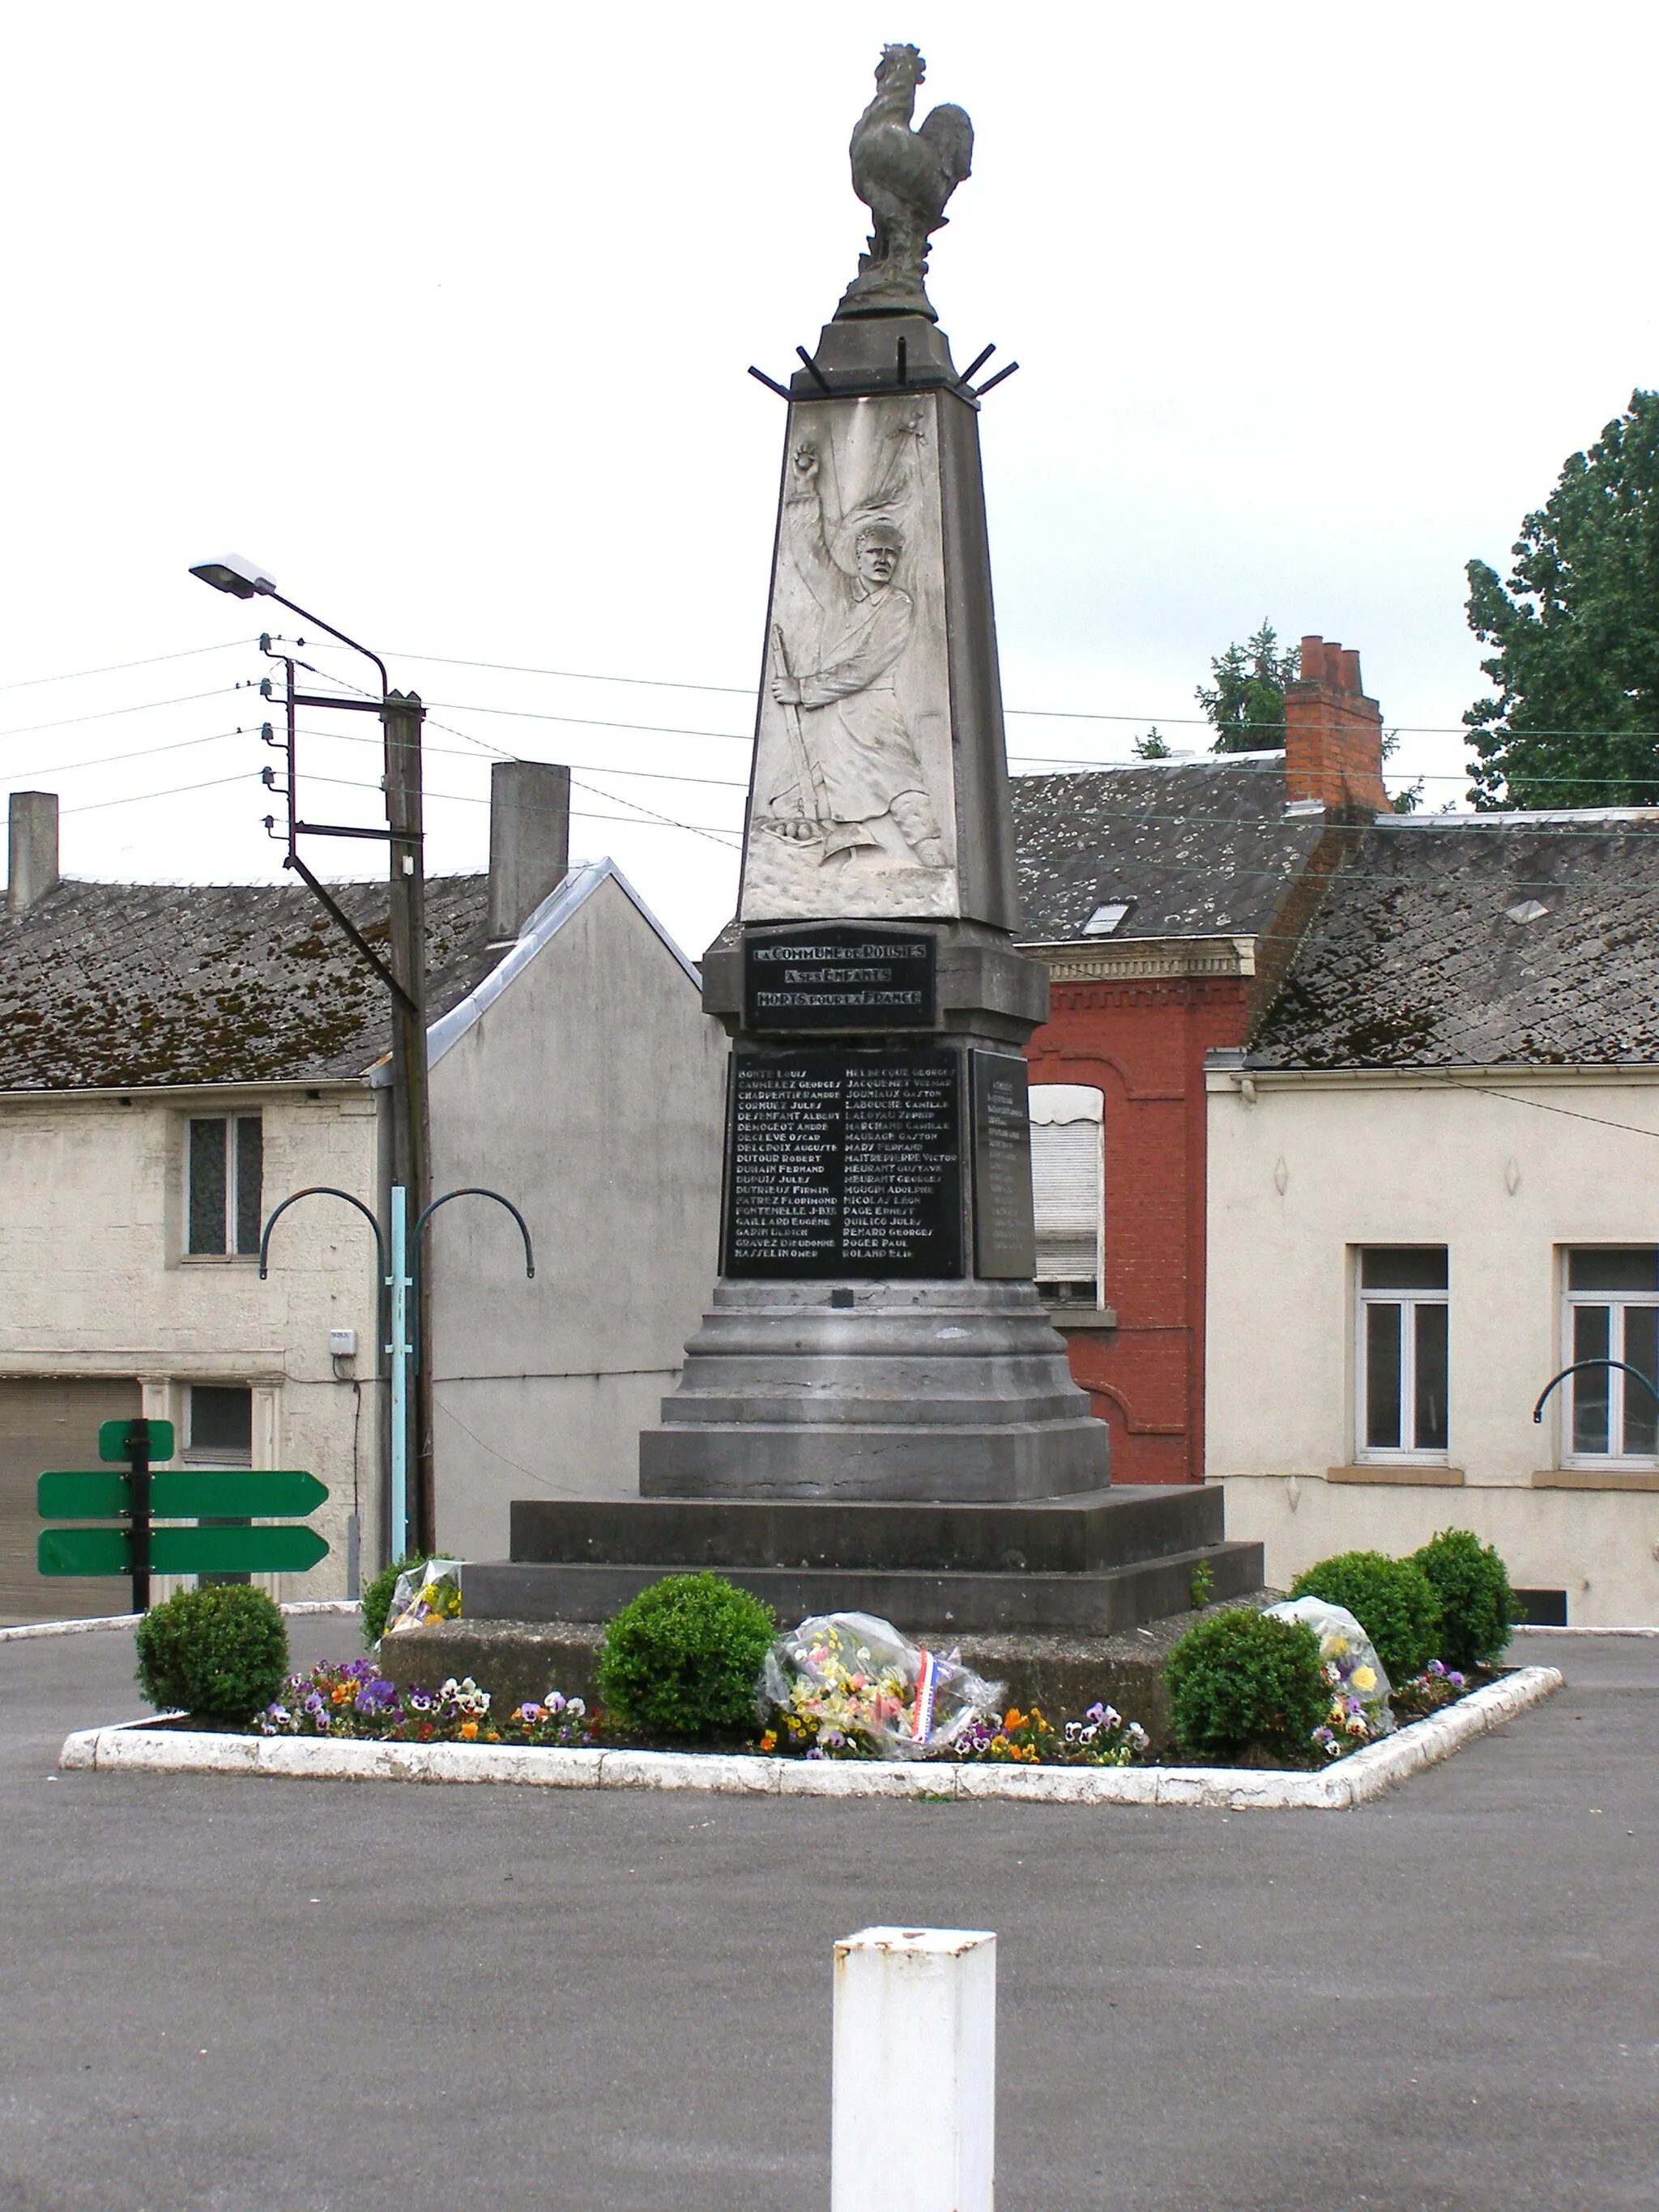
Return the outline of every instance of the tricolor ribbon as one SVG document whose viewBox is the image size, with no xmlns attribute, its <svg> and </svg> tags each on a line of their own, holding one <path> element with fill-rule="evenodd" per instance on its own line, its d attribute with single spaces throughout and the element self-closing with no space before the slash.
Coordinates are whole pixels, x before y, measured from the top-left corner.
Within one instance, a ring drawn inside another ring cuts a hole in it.
<svg viewBox="0 0 1659 2212">
<path fill-rule="evenodd" d="M 915 1693 L 911 1717 L 910 1735 L 915 1741 L 924 1745 L 931 1735 L 939 1662 L 932 1653 L 922 1648 L 920 1651 Z"/>
</svg>

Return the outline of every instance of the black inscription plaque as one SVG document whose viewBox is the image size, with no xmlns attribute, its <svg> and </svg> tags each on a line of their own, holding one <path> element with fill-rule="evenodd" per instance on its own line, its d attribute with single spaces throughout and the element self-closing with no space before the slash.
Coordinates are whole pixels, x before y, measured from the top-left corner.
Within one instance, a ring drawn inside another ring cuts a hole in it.
<svg viewBox="0 0 1659 2212">
<path fill-rule="evenodd" d="M 935 1017 L 935 941 L 933 936 L 835 924 L 788 939 L 748 936 L 744 941 L 744 1025 L 750 1030 L 884 1030 L 933 1026 Z"/>
<path fill-rule="evenodd" d="M 796 1051 L 738 1051 L 732 1057 L 730 1093 L 722 1273 L 732 1278 L 958 1278 L 964 1274 L 962 1200 L 960 1060 L 950 1049 L 912 1049 L 877 1053 L 814 1047 Z"/>
<path fill-rule="evenodd" d="M 1023 1056 L 975 1049 L 969 1054 L 972 1111 L 975 1273 L 982 1279 L 1030 1279 L 1035 1268 L 1035 1238 L 1027 1067 Z"/>
</svg>

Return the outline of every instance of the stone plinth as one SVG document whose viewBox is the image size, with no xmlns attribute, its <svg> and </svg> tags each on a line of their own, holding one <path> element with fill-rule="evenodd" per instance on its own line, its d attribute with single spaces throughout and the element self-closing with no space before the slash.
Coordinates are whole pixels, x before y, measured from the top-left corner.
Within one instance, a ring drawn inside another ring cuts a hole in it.
<svg viewBox="0 0 1659 2212">
<path fill-rule="evenodd" d="M 1188 1608 L 1195 1571 L 1207 1566 L 1216 1597 L 1240 1597 L 1261 1583 L 1261 1547 L 1225 1541 L 1219 1489 L 1176 1486 L 995 1504 L 742 1499 L 514 1501 L 511 1561 L 468 1565 L 463 1574 L 466 1619 L 603 1622 L 641 1589 L 669 1573 L 715 1570 L 767 1600 L 784 1622 L 832 1610 L 868 1610 L 914 1632 L 943 1635 L 1042 1631 L 1099 1637 Z"/>
<path fill-rule="evenodd" d="M 641 1437 L 641 1497 L 991 1501 L 1042 1498 L 1101 1489 L 1109 1481 L 1107 1432 L 1071 1379 L 1065 1348 L 1029 1283 L 856 1283 L 842 1295 L 822 1282 L 721 1282 L 701 1329 L 688 1343 L 686 1369 L 658 1427 Z"/>
</svg>

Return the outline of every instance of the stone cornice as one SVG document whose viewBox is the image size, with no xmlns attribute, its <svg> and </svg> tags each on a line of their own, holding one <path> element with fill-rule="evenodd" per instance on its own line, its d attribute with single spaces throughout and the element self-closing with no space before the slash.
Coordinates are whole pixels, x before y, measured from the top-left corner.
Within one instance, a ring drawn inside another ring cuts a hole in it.
<svg viewBox="0 0 1659 2212">
<path fill-rule="evenodd" d="M 1021 944 L 1019 951 L 1048 966 L 1051 984 L 1213 977 L 1250 977 L 1255 974 L 1255 938 L 1230 935 L 1183 938 L 1130 939 L 1114 943 L 1105 939 L 1086 939 L 1061 943 Z"/>
<path fill-rule="evenodd" d="M 1496 1096 L 1523 1088 L 1589 1087 L 1595 1088 L 1649 1087 L 1659 1082 L 1659 1062 L 1534 1063 L 1498 1062 L 1468 1065 L 1319 1068 L 1249 1067 L 1233 1057 L 1224 1062 L 1212 1054 L 1206 1065 L 1206 1087 L 1210 1092 L 1246 1091 L 1247 1099 L 1273 1091 L 1355 1090 L 1363 1089 L 1473 1090 Z"/>
</svg>

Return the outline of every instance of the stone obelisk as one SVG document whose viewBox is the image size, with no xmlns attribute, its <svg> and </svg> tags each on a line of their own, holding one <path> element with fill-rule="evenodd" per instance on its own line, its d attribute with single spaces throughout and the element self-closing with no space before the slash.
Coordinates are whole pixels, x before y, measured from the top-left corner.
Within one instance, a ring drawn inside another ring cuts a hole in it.
<svg viewBox="0 0 1659 2212">
<path fill-rule="evenodd" d="M 1018 955 L 1012 839 L 979 446 L 979 402 L 957 370 L 924 288 L 928 239 L 970 161 L 972 128 L 960 108 L 939 107 L 911 127 L 923 62 L 913 46 L 888 46 L 851 145 L 854 185 L 875 219 L 869 250 L 807 367 L 792 378 L 738 918 L 704 958 L 704 1003 L 732 1035 L 720 1279 L 678 1387 L 640 1447 L 643 1497 L 998 1502 L 1098 1492 L 1108 1485 L 1108 1431 L 1090 1412 L 1034 1291 L 1032 1207 L 1024 1042 L 1048 1014 L 1047 970 Z"/>
</svg>

